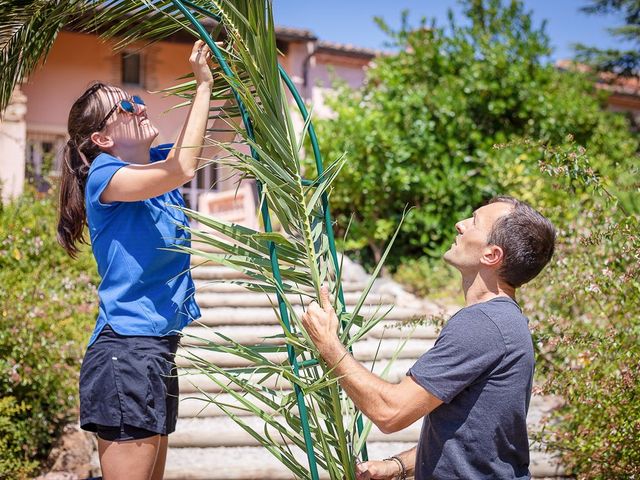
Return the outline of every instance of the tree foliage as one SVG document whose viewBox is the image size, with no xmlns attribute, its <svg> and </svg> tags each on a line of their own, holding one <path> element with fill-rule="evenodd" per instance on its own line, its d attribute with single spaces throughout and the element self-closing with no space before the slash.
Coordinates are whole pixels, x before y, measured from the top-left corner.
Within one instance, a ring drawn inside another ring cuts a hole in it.
<svg viewBox="0 0 640 480">
<path fill-rule="evenodd" d="M 450 12 L 448 25 L 443 27 L 423 19 L 417 28 L 410 26 L 405 12 L 400 30 L 395 30 L 379 19 L 379 23 L 399 52 L 378 57 L 367 73 L 365 86 L 355 91 L 342 84 L 327 101 L 335 114 L 332 118 L 315 122 L 324 153 L 331 158 L 346 150 L 349 158 L 335 185 L 331 200 L 339 225 L 347 225 L 353 211 L 354 215 L 345 248 L 365 259 L 376 258 L 407 205 L 414 207 L 404 224 L 390 261 L 392 266 L 400 264 L 404 258 L 426 255 L 437 257 L 447 248 L 455 233 L 454 224 L 483 201 L 497 193 L 507 193 L 510 184 L 518 181 L 519 169 L 538 175 L 536 154 L 515 161 L 504 152 L 496 153 L 492 145 L 519 138 L 530 137 L 558 145 L 570 134 L 594 153 L 596 167 L 612 170 L 628 164 L 637 147 L 623 118 L 603 111 L 605 96 L 597 91 L 590 80 L 578 73 L 558 71 L 545 60 L 549 52 L 549 42 L 543 25 L 534 25 L 521 2 L 513 1 L 505 5 L 499 0 L 469 0 L 464 3 L 464 17 L 458 20 Z"/>
<path fill-rule="evenodd" d="M 611 72 L 623 76 L 638 76 L 640 72 L 640 24 L 640 3 L 636 0 L 591 0 L 588 5 L 582 8 L 583 12 L 590 14 L 620 14 L 624 19 L 624 25 L 608 29 L 610 34 L 617 39 L 627 44 L 629 48 L 612 48 L 604 49 L 594 46 L 588 46 L 581 44 L 576 45 L 577 59 L 595 66 L 598 70 Z"/>
</svg>

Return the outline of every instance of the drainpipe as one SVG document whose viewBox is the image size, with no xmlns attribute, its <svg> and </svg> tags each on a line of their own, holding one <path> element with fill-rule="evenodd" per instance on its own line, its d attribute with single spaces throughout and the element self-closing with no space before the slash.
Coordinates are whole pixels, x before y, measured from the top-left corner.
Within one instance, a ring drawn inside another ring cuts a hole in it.
<svg viewBox="0 0 640 480">
<path fill-rule="evenodd" d="M 16 85 L 7 107 L 0 117 L 0 150 L 1 154 L 0 159 L 0 204 L 8 202 L 22 193 L 25 178 L 27 123 L 26 125 L 27 97 Z"/>
<path fill-rule="evenodd" d="M 308 53 L 303 62 L 303 87 L 307 101 L 311 101 L 312 87 L 309 80 L 309 73 L 311 61 L 315 55 L 317 50 L 317 40 L 315 41 L 311 41 L 307 43 L 307 47 Z"/>
</svg>

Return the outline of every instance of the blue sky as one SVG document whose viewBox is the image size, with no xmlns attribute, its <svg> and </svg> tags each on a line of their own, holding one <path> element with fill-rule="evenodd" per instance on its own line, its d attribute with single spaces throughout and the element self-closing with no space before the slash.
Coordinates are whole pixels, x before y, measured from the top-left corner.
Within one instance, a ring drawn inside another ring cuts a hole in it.
<svg viewBox="0 0 640 480">
<path fill-rule="evenodd" d="M 279 25 L 310 29 L 322 40 L 352 44 L 356 46 L 384 49 L 385 36 L 372 21 L 373 16 L 380 16 L 393 26 L 399 26 L 400 12 L 408 8 L 415 25 L 422 16 L 437 18 L 438 24 L 444 25 L 446 21 L 446 13 L 449 8 L 460 11 L 458 0 L 306 0 L 273 0 L 275 21 Z M 603 47 L 616 47 L 616 41 L 608 35 L 607 28 L 622 24 L 622 19 L 614 15 L 605 16 L 584 14 L 578 10 L 589 2 L 586 0 L 524 0 L 525 7 L 533 12 L 534 21 L 538 22 L 547 19 L 546 31 L 549 35 L 553 49 L 552 59 L 572 58 L 573 54 L 571 45 L 578 42 Z"/>
</svg>

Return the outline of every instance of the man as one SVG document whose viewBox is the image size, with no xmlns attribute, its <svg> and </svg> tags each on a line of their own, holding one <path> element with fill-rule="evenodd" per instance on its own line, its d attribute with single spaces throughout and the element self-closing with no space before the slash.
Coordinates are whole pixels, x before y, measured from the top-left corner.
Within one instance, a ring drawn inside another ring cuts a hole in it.
<svg viewBox="0 0 640 480">
<path fill-rule="evenodd" d="M 554 251 L 555 231 L 550 221 L 525 203 L 510 197 L 498 197 L 474 212 L 472 217 L 457 223 L 455 227 L 459 234 L 443 259 L 460 271 L 466 306 L 448 321 L 432 348 L 419 359 L 399 384 L 390 384 L 370 372 L 346 352 L 337 335 L 338 319 L 331 306 L 327 289 L 322 289 L 321 306 L 313 302 L 303 317 L 303 324 L 326 362 L 357 407 L 385 433 L 397 432 L 424 416 L 419 444 L 412 449 L 383 461 L 369 461 L 358 466 L 358 479 L 392 479 L 415 475 L 416 480 L 437 479 L 529 479 L 529 450 L 526 423 L 534 369 L 534 351 L 527 320 L 515 300 L 516 289 L 537 276 L 550 259 Z"/>
</svg>

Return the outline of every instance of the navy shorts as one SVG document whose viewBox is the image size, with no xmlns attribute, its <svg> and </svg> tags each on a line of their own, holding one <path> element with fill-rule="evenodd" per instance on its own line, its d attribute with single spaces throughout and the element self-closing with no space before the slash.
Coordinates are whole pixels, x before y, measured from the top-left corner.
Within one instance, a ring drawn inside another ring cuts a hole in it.
<svg viewBox="0 0 640 480">
<path fill-rule="evenodd" d="M 104 440 L 117 441 L 144 438 L 158 434 L 167 435 L 175 431 L 178 412 L 178 382 L 175 355 L 179 342 L 179 335 L 160 337 L 119 335 L 107 324 L 94 343 L 87 349 L 80 372 L 80 425 L 84 430 L 95 432 Z"/>
</svg>

